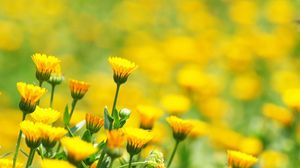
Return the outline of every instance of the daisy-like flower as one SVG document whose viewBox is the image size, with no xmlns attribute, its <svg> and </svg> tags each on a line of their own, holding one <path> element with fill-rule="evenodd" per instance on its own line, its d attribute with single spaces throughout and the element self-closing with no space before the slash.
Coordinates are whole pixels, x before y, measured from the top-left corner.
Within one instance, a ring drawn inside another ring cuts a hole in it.
<svg viewBox="0 0 300 168">
<path fill-rule="evenodd" d="M 58 168 L 76 168 L 75 166 L 68 162 L 63 160 L 48 159 L 44 159 L 41 164 L 42 168 L 55 168 L 53 167 Z"/>
<path fill-rule="evenodd" d="M 156 107 L 147 105 L 139 105 L 137 108 L 138 113 L 139 111 L 140 117 L 140 128 L 145 129 L 151 130 L 153 127 L 154 123 L 163 113 L 164 112 L 160 109 Z"/>
<path fill-rule="evenodd" d="M 76 162 L 78 162 L 85 159 L 96 152 L 97 152 L 97 149 L 90 143 L 84 141 L 79 137 L 65 137 L 61 139 L 61 143 L 64 148 L 66 151 L 70 160 Z"/>
<path fill-rule="evenodd" d="M 169 123 L 172 128 L 173 134 L 174 139 L 177 141 L 183 141 L 192 130 L 194 126 L 193 122 L 189 120 L 184 120 L 179 118 L 175 116 L 171 116 L 166 119 L 168 123 Z"/>
<path fill-rule="evenodd" d="M 237 151 L 228 150 L 227 152 L 228 158 L 228 167 L 231 168 L 248 168 L 252 166 L 257 162 L 257 158 L 247 154 Z"/>
<path fill-rule="evenodd" d="M 37 148 L 40 144 L 42 139 L 42 137 L 39 125 L 36 124 L 30 121 L 26 120 L 20 123 L 20 128 L 23 133 L 25 136 L 26 143 L 29 148 L 33 149 Z"/>
<path fill-rule="evenodd" d="M 34 112 L 30 114 L 31 118 L 36 122 L 40 122 L 46 124 L 51 124 L 55 122 L 60 116 L 60 112 L 57 111 L 51 108 L 41 108 L 38 106 L 37 106 Z"/>
<path fill-rule="evenodd" d="M 162 99 L 162 105 L 165 110 L 169 113 L 173 115 L 179 115 L 185 113 L 189 110 L 191 104 L 189 99 L 186 96 L 178 94 L 167 94 L 169 95 L 165 95 Z"/>
<path fill-rule="evenodd" d="M 71 79 L 70 81 L 69 79 L 69 87 L 71 91 L 71 95 L 73 99 L 77 100 L 82 99 L 84 95 L 85 95 L 89 88 L 89 84 L 85 82 Z"/>
<path fill-rule="evenodd" d="M 64 79 L 64 78 L 61 72 L 61 65 L 59 64 L 57 64 L 54 69 L 50 76 L 49 81 L 48 79 L 48 83 L 50 83 L 52 85 L 57 85 L 61 83 Z"/>
<path fill-rule="evenodd" d="M 47 148 L 51 148 L 55 146 L 58 141 L 65 135 L 67 134 L 67 130 L 61 127 L 55 127 L 45 124 L 41 123 L 37 123 L 38 127 L 39 127 L 41 132 L 42 142 L 43 146 Z"/>
<path fill-rule="evenodd" d="M 123 148 L 126 139 L 125 136 L 124 131 L 121 129 L 115 129 L 107 132 L 107 140 L 106 153 L 110 156 L 114 158 L 120 157 L 122 155 L 123 151 L 122 146 Z"/>
<path fill-rule="evenodd" d="M 97 133 L 104 124 L 104 119 L 90 113 L 87 113 L 85 119 L 86 117 L 86 127 L 91 133 L 92 134 Z"/>
<path fill-rule="evenodd" d="M 113 70 L 114 76 L 113 76 L 115 83 L 119 85 L 125 83 L 127 81 L 128 77 L 137 67 L 138 66 L 134 63 L 126 59 L 118 57 L 109 57 L 108 61 L 111 65 Z"/>
<path fill-rule="evenodd" d="M 286 126 L 289 126 L 292 122 L 294 118 L 293 113 L 287 109 L 284 108 L 276 105 L 274 104 L 268 103 L 264 105 L 262 110 L 264 115 L 265 116 L 278 122 Z"/>
<path fill-rule="evenodd" d="M 137 128 L 126 128 L 125 130 L 125 134 L 127 138 L 127 151 L 130 155 L 134 155 L 138 154 L 147 143 L 151 141 L 153 137 L 152 133 L 146 130 L 141 129 Z"/>
<path fill-rule="evenodd" d="M 0 168 L 11 168 L 13 165 L 13 161 L 11 159 L 1 158 L 0 161 Z M 22 168 L 23 166 L 23 164 L 19 162 L 16 162 L 16 166 L 14 167 L 18 168 Z"/>
<path fill-rule="evenodd" d="M 17 84 L 17 88 L 21 96 L 21 100 L 19 104 L 19 108 L 26 114 L 31 113 L 35 110 L 37 101 L 41 98 L 41 96 L 45 94 L 46 90 L 47 89 L 43 88 L 31 84 L 27 84 L 22 82 L 18 82 Z"/>
<path fill-rule="evenodd" d="M 61 61 L 57 58 L 53 56 L 48 56 L 44 54 L 37 53 L 32 56 L 32 59 L 36 67 L 36 77 L 40 82 L 47 81 L 50 77 L 51 73 L 53 72 L 55 68 L 60 62 Z"/>
</svg>

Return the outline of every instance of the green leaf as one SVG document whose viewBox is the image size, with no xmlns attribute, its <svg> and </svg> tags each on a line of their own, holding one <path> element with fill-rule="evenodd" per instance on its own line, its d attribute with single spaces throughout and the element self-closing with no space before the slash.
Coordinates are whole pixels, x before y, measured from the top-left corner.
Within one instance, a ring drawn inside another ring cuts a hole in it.
<svg viewBox="0 0 300 168">
<path fill-rule="evenodd" d="M 65 152 L 60 152 L 62 153 L 57 153 L 54 158 L 56 159 L 63 160 L 67 160 L 67 156 L 66 156 Z"/>
<path fill-rule="evenodd" d="M 107 129 L 112 129 L 110 128 L 114 120 L 109 114 L 107 107 L 105 107 L 104 110 L 104 128 Z"/>
<path fill-rule="evenodd" d="M 64 113 L 64 118 L 63 116 L 64 124 L 65 126 L 69 125 L 70 120 L 70 116 L 68 108 L 68 105 L 66 105 Z"/>
</svg>

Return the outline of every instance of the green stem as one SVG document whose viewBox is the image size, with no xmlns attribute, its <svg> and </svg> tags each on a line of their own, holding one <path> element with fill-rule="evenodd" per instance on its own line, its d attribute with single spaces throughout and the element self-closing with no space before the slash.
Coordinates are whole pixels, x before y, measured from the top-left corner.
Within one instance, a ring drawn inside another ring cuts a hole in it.
<svg viewBox="0 0 300 168">
<path fill-rule="evenodd" d="M 115 159 L 116 158 L 111 158 L 111 162 L 109 166 L 109 168 L 112 168 L 113 163 Z"/>
<path fill-rule="evenodd" d="M 19 129 L 19 133 L 16 146 L 15 153 L 13 159 L 13 168 L 17 167 L 16 166 L 16 163 L 19 150 L 20 146 L 21 139 L 22 135 L 22 131 L 20 130 Z M 24 121 L 26 116 L 26 115 L 23 111 L 22 120 L 23 121 Z"/>
<path fill-rule="evenodd" d="M 147 163 L 145 162 L 133 162 L 132 161 L 131 166 L 136 166 L 141 165 Z M 119 168 L 123 168 L 128 167 L 129 164 L 126 164 L 119 166 Z"/>
<path fill-rule="evenodd" d="M 111 115 L 113 115 L 114 109 L 115 111 L 117 101 L 120 88 L 121 85 L 119 84 L 117 84 L 117 86 L 114 99 L 112 110 Z M 113 129 L 112 128 L 112 124 L 114 123 L 110 123 L 109 130 Z"/>
<path fill-rule="evenodd" d="M 43 81 L 39 80 L 39 87 L 42 87 Z M 39 99 L 37 102 L 37 105 L 39 105 L 40 101 Z"/>
<path fill-rule="evenodd" d="M 131 168 L 133 156 L 134 155 L 130 154 L 129 165 L 128 163 L 128 168 Z"/>
<path fill-rule="evenodd" d="M 35 151 L 37 149 L 31 148 L 30 151 L 26 166 L 26 168 L 28 168 L 32 163 L 34 157 Z"/>
<path fill-rule="evenodd" d="M 73 99 L 72 104 L 70 115 L 69 122 L 71 120 L 75 107 L 78 100 L 77 99 Z"/>
<path fill-rule="evenodd" d="M 169 161 L 167 167 L 168 168 L 169 168 L 175 155 L 176 151 L 178 147 L 179 141 L 176 140 L 176 142 L 173 150 Z"/>
<path fill-rule="evenodd" d="M 53 106 L 53 101 L 54 97 L 55 87 L 57 85 L 53 84 L 50 86 L 52 86 L 51 91 L 50 104 L 51 109 Z"/>
<path fill-rule="evenodd" d="M 97 164 L 96 168 L 100 168 L 102 162 L 104 158 L 105 153 L 103 149 L 100 156 L 100 157 Z"/>
<path fill-rule="evenodd" d="M 71 130 L 69 126 L 66 126 L 66 130 L 67 129 L 70 136 L 73 137 L 74 137 L 74 135 Z"/>
</svg>

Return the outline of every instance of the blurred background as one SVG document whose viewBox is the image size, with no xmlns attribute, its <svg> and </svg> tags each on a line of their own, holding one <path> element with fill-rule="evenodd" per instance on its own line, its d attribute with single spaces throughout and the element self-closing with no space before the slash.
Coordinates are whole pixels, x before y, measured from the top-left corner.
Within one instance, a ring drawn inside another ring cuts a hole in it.
<svg viewBox="0 0 300 168">
<path fill-rule="evenodd" d="M 85 112 L 91 112 L 102 116 L 104 105 L 111 107 L 115 89 L 112 77 L 112 71 L 107 61 L 108 56 L 120 56 L 136 62 L 139 67 L 129 78 L 128 82 L 122 87 L 118 104 L 119 108 L 126 107 L 133 110 L 129 125 L 139 126 L 139 116 L 136 109 L 138 105 L 145 104 L 158 107 L 166 113 L 175 113 L 180 116 L 202 121 L 200 125 L 203 126 L 193 133 L 190 139 L 183 143 L 175 160 L 174 167 L 184 167 L 207 168 L 226 167 L 226 149 L 236 149 L 259 157 L 259 166 L 266 168 L 294 167 L 300 164 L 298 156 L 300 128 L 297 124 L 300 82 L 300 0 L 125 0 L 12 0 L 0 0 L 0 110 L 0 154 L 13 151 L 22 114 L 18 109 L 19 96 L 16 87 L 16 82 L 21 81 L 37 84 L 35 77 L 35 68 L 30 56 L 37 52 L 58 56 L 62 61 L 62 71 L 65 77 L 65 82 L 57 87 L 54 103 L 54 108 L 62 112 L 67 103 L 71 104 L 71 97 L 68 88 L 68 79 L 82 80 L 91 84 L 90 90 L 83 100 L 79 102 L 72 123 L 76 123 L 84 119 Z M 155 124 L 157 142 L 156 147 L 164 152 L 166 159 L 169 157 L 173 142 L 170 129 L 163 118 Z M 48 107 L 50 91 L 41 99 L 42 106 Z M 283 101 L 285 95 L 288 101 Z M 49 85 L 44 86 L 49 89 Z"/>
</svg>

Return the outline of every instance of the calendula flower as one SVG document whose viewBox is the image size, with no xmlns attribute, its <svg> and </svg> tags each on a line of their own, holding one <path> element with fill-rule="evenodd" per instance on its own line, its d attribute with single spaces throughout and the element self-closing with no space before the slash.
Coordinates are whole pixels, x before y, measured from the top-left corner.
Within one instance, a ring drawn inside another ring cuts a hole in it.
<svg viewBox="0 0 300 168">
<path fill-rule="evenodd" d="M 42 168 L 76 168 L 75 166 L 68 162 L 63 160 L 48 159 L 44 159 L 41 164 Z"/>
<path fill-rule="evenodd" d="M 154 122 L 163 114 L 163 112 L 162 110 L 158 108 L 153 106 L 143 105 L 139 105 L 137 108 L 138 113 L 139 111 L 140 117 L 140 127 L 144 129 L 150 129 L 150 131 L 153 127 Z"/>
<path fill-rule="evenodd" d="M 257 158 L 254 157 L 250 155 L 237 151 L 228 150 L 227 152 L 228 158 L 228 167 L 231 168 L 248 168 L 252 166 L 257 162 Z"/>
<path fill-rule="evenodd" d="M 138 66 L 134 63 L 126 59 L 118 57 L 110 57 L 108 60 L 108 61 L 111 65 L 113 70 L 114 76 L 114 81 L 118 84 L 122 84 L 126 82 L 128 78 L 128 77 L 137 67 Z"/>
<path fill-rule="evenodd" d="M 47 124 L 51 124 L 55 122 L 60 116 L 60 112 L 57 111 L 51 108 L 41 108 L 38 106 L 37 106 L 34 112 L 30 114 L 31 118 L 36 122 L 39 122 Z"/>
<path fill-rule="evenodd" d="M 73 161 L 77 162 L 85 159 L 96 152 L 97 150 L 93 145 L 89 143 L 82 140 L 81 139 L 80 137 L 65 137 L 61 139 L 61 143 L 62 145 L 65 149 L 67 153 L 69 158 Z"/>
<path fill-rule="evenodd" d="M 194 138 L 202 137 L 208 134 L 209 132 L 209 125 L 205 122 L 197 120 L 193 120 L 192 123 L 193 121 L 193 128 L 190 133 L 190 136 Z"/>
<path fill-rule="evenodd" d="M 32 59 L 36 67 L 36 75 L 37 79 L 41 82 L 46 81 L 50 78 L 51 73 L 55 70 L 55 68 L 60 62 L 61 61 L 57 58 L 53 56 L 48 56 L 44 54 L 37 53 L 32 56 Z"/>
<path fill-rule="evenodd" d="M 293 110 L 298 111 L 299 113 L 300 109 L 300 89 L 298 88 L 294 88 L 296 89 L 289 89 L 284 92 L 282 97 L 283 101 L 287 106 Z"/>
<path fill-rule="evenodd" d="M 20 123 L 20 126 L 21 130 L 25 136 L 26 143 L 29 148 L 36 148 L 40 145 L 42 138 L 42 136 L 39 125 L 36 124 L 30 121 L 26 120 Z"/>
<path fill-rule="evenodd" d="M 13 164 L 13 160 L 4 158 L 1 158 L 0 161 L 0 168 L 12 168 Z M 19 162 L 16 162 L 16 168 L 22 168 L 23 166 L 23 164 Z"/>
<path fill-rule="evenodd" d="M 180 141 L 184 140 L 187 136 L 192 130 L 194 126 L 193 122 L 189 120 L 184 120 L 179 118 L 175 116 L 171 116 L 166 119 L 167 121 L 170 125 L 173 131 L 173 138 L 174 136 L 175 140 Z"/>
<path fill-rule="evenodd" d="M 263 149 L 263 145 L 261 141 L 257 138 L 251 137 L 246 137 L 248 138 L 244 138 L 240 141 L 239 146 L 239 151 L 249 154 L 254 155 L 258 155 Z"/>
<path fill-rule="evenodd" d="M 262 110 L 263 110 L 264 117 L 265 116 L 274 120 L 284 125 L 289 126 L 292 122 L 294 117 L 292 113 L 288 110 L 282 107 L 269 103 L 268 103 L 264 105 Z"/>
<path fill-rule="evenodd" d="M 162 105 L 165 110 L 169 113 L 173 115 L 179 115 L 184 113 L 188 111 L 190 107 L 190 100 L 186 97 L 182 95 L 178 94 L 168 94 L 170 95 L 165 95 L 162 99 Z"/>
<path fill-rule="evenodd" d="M 55 127 L 41 123 L 37 123 L 36 125 L 38 125 L 40 129 L 41 133 L 42 141 L 43 146 L 47 148 L 51 148 L 55 146 L 58 141 L 65 135 L 67 134 L 67 130 L 61 127 Z"/>
<path fill-rule="evenodd" d="M 108 153 L 108 155 L 115 157 L 113 158 L 119 157 L 121 156 L 123 152 L 122 148 L 124 144 L 126 139 L 124 133 L 125 132 L 121 129 L 115 129 L 107 132 L 107 144 L 106 153 Z"/>
<path fill-rule="evenodd" d="M 90 113 L 87 113 L 85 119 L 86 117 L 86 127 L 93 135 L 93 133 L 97 133 L 104 124 L 104 119 Z"/>
<path fill-rule="evenodd" d="M 71 91 L 72 98 L 77 100 L 81 99 L 85 95 L 89 88 L 89 84 L 85 82 L 71 79 L 69 82 L 69 87 Z"/>
<path fill-rule="evenodd" d="M 49 80 L 47 81 L 52 85 L 57 85 L 61 83 L 64 79 L 64 78 L 61 72 L 61 65 L 59 64 L 57 64 L 54 69 L 50 76 Z"/>
<path fill-rule="evenodd" d="M 19 106 L 19 107 L 24 113 L 29 114 L 27 113 L 32 113 L 35 109 L 37 101 L 41 98 L 41 96 L 45 94 L 46 90 L 47 89 L 43 88 L 31 84 L 27 84 L 22 82 L 18 82 L 17 84 L 17 88 L 21 96 L 21 100 Z"/>
<path fill-rule="evenodd" d="M 125 132 L 127 139 L 127 151 L 130 155 L 134 155 L 138 154 L 147 143 L 150 142 L 153 137 L 151 133 L 149 131 L 137 128 L 127 128 L 126 127 Z"/>
</svg>

